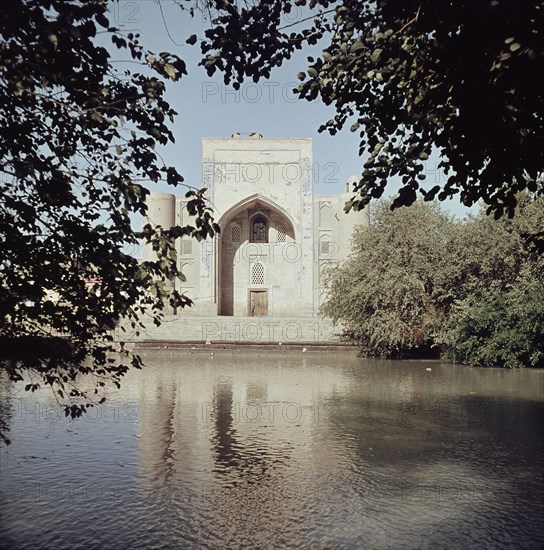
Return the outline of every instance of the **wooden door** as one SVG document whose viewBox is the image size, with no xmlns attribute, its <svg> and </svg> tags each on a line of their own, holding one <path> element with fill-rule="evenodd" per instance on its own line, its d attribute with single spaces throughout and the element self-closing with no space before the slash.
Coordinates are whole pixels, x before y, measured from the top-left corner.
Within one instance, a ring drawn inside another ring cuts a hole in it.
<svg viewBox="0 0 544 550">
<path fill-rule="evenodd" d="M 267 316 L 268 310 L 268 305 L 267 290 L 249 290 L 249 316 L 262 317 Z"/>
</svg>

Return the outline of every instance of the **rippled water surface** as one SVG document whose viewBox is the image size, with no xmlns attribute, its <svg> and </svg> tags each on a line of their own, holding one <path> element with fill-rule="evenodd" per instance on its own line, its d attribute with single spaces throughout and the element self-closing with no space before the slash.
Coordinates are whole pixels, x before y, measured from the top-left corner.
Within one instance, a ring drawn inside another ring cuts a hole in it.
<svg viewBox="0 0 544 550">
<path fill-rule="evenodd" d="M 12 549 L 138 548 L 544 548 L 543 372 L 472 369 L 433 362 L 385 362 L 329 353 L 196 352 L 183 354 L 166 351 L 146 352 L 147 369 L 129 373 L 120 391 L 110 390 L 108 403 L 80 420 L 68 420 L 47 390 L 28 396 L 19 388 L 3 389 L 12 445 L 1 448 L 1 546 Z"/>
</svg>

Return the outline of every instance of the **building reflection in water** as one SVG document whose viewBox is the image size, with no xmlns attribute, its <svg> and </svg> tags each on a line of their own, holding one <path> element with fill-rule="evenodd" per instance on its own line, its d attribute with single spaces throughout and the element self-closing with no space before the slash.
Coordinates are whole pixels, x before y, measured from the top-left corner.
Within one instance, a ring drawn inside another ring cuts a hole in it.
<svg viewBox="0 0 544 550">
<path fill-rule="evenodd" d="M 266 533 L 265 525 L 288 528 L 289 523 L 296 523 L 303 513 L 308 518 L 308 507 L 319 507 L 320 490 L 354 457 L 349 440 L 330 446 L 324 444 L 326 439 L 335 438 L 333 433 L 323 438 L 324 430 L 334 430 L 332 419 L 324 418 L 322 404 L 339 393 L 345 393 L 347 381 L 341 370 L 328 369 L 283 368 L 276 358 L 257 367 L 251 361 L 240 364 L 240 360 L 225 355 L 224 359 L 203 359 L 196 369 L 155 366 L 149 376 L 143 376 L 141 390 L 139 476 L 141 488 L 156 497 L 168 494 L 165 504 L 183 521 L 208 525 L 213 532 L 235 531 L 238 544 L 258 544 L 271 537 L 279 542 L 282 532 Z"/>
</svg>

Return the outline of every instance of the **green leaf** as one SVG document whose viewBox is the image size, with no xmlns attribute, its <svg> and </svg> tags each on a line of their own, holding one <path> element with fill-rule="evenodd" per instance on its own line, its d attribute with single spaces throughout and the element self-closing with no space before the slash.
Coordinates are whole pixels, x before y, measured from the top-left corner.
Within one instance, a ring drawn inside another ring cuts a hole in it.
<svg viewBox="0 0 544 550">
<path fill-rule="evenodd" d="M 350 47 L 350 52 L 352 53 L 356 53 L 364 49 L 366 49 L 365 45 L 361 42 L 359 41 L 355 41 Z"/>
<path fill-rule="evenodd" d="M 96 121 L 100 123 L 104 122 L 104 118 L 98 111 L 94 110 L 93 110 L 91 114 L 91 118 Z"/>
<path fill-rule="evenodd" d="M 170 64 L 165 64 L 164 69 L 166 73 L 172 80 L 176 80 L 177 74 L 177 72 L 175 68 Z"/>
<path fill-rule="evenodd" d="M 57 49 L 58 45 L 58 38 L 56 34 L 49 34 L 48 37 L 49 41 L 53 44 L 55 50 Z"/>
<path fill-rule="evenodd" d="M 379 48 L 377 48 L 372 52 L 370 57 L 372 62 L 375 64 L 377 64 L 380 58 L 383 51 L 383 49 Z"/>
<path fill-rule="evenodd" d="M 102 27 L 107 28 L 109 27 L 109 21 L 106 16 L 102 13 L 98 13 L 95 18 L 96 20 Z"/>
</svg>

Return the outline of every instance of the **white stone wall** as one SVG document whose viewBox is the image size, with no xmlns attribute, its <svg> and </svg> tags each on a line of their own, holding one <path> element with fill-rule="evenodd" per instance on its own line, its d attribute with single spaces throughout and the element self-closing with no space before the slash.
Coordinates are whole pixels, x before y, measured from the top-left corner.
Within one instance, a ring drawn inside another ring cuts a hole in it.
<svg viewBox="0 0 544 550">
<path fill-rule="evenodd" d="M 151 193 L 147 200 L 148 210 L 145 224 L 150 224 L 155 227 L 158 226 L 168 229 L 175 225 L 176 199 L 175 195 L 167 193 Z M 156 257 L 151 244 L 144 244 L 142 253 L 144 260 L 154 260 Z"/>
<path fill-rule="evenodd" d="M 234 285 L 232 314 L 239 316 L 248 314 L 248 293 L 251 288 L 262 288 L 268 290 L 268 315 L 313 315 L 315 308 L 313 281 L 313 262 L 311 243 L 313 239 L 312 196 L 312 147 L 310 139 L 269 139 L 211 138 L 202 140 L 203 154 L 203 186 L 208 188 L 211 201 L 222 229 L 221 246 L 227 238 L 227 231 L 235 216 L 241 228 L 243 239 L 234 261 L 231 255 L 221 253 L 221 259 L 216 265 L 217 277 L 224 292 L 218 291 L 218 300 L 226 299 L 225 286 Z M 269 222 L 269 243 L 249 243 L 251 215 L 261 210 Z M 293 228 L 292 238 L 286 243 L 276 243 L 276 224 L 286 217 L 285 224 Z M 265 267 L 265 285 L 254 285 L 251 281 L 251 266 L 254 261 L 261 261 Z M 228 307 L 224 310 L 230 312 L 232 308 Z M 227 267 L 232 262 L 232 270 Z M 238 206 L 242 211 L 236 212 Z"/>
<path fill-rule="evenodd" d="M 190 239 L 180 239 L 177 244 L 180 266 L 188 280 L 178 285 L 196 304 L 188 313 L 194 315 L 230 315 L 241 317 L 251 315 L 250 291 L 267 290 L 266 315 L 280 317 L 315 316 L 323 297 L 321 272 L 326 266 L 338 264 L 350 255 L 352 230 L 358 223 L 368 223 L 368 211 L 345 214 L 343 208 L 350 195 L 349 191 L 338 195 L 314 196 L 312 192 L 312 139 L 287 138 L 262 138 L 256 134 L 250 138 L 206 138 L 202 140 L 202 187 L 206 187 L 214 215 L 222 230 L 220 238 L 200 243 Z M 148 200 L 150 222 L 166 227 L 195 223 L 187 213 L 185 198 L 163 193 L 152 193 Z M 267 242 L 252 242 L 252 224 L 255 216 L 263 216 L 267 223 Z M 143 259 L 148 259 L 150 252 L 146 246 Z M 237 240 L 233 242 L 232 226 Z"/>
</svg>

